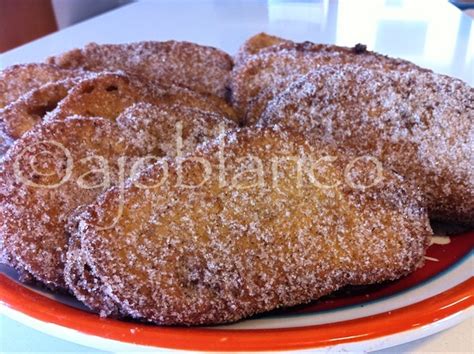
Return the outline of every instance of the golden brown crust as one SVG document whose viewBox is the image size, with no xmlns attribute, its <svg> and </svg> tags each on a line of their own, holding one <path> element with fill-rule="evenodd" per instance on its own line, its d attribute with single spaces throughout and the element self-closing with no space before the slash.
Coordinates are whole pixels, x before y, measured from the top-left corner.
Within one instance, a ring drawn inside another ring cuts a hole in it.
<svg viewBox="0 0 474 354">
<path fill-rule="evenodd" d="M 313 71 L 293 84 L 282 94 L 269 103 L 260 123 L 264 125 L 278 124 L 283 127 L 295 129 L 303 134 L 312 142 L 322 141 L 347 148 L 357 154 L 370 154 L 378 158 L 399 173 L 414 182 L 422 191 L 427 201 L 430 215 L 434 219 L 474 225 L 474 176 L 472 147 L 474 143 L 474 89 L 459 80 L 426 71 L 376 71 L 346 64 L 345 66 L 323 67 Z"/>
<path fill-rule="evenodd" d="M 415 189 L 403 184 L 402 179 L 384 170 L 382 183 L 363 192 L 341 185 L 328 189 L 316 187 L 313 183 L 296 184 L 297 174 L 294 165 L 285 163 L 285 158 L 337 156 L 335 161 L 314 170 L 319 181 L 329 182 L 342 178 L 348 159 L 337 150 L 320 146 L 314 150 L 297 135 L 285 131 L 254 130 L 232 132 L 188 157 L 179 174 L 179 160 L 166 160 L 145 171 L 133 181 L 129 181 L 123 193 L 117 188 L 108 191 L 76 217 L 75 237 L 80 239 L 80 249 L 90 272 L 107 294 L 106 304 L 98 304 L 104 316 L 111 309 L 119 308 L 122 313 L 135 318 L 161 324 L 212 324 L 230 322 L 279 307 L 304 303 L 329 293 L 347 284 L 365 284 L 399 278 L 421 265 L 431 232 L 425 210 L 419 205 L 419 198 Z M 180 175 L 188 186 L 201 183 L 204 169 L 200 159 L 206 159 L 212 167 L 210 180 L 197 188 L 179 187 Z M 262 187 L 249 187 L 256 181 L 246 174 L 257 166 L 254 158 L 260 158 L 264 171 Z M 224 148 L 227 185 L 220 185 L 220 147 Z M 277 185 L 273 185 L 271 162 L 275 158 L 281 159 Z M 168 179 L 159 186 L 151 187 L 162 180 L 165 163 L 168 167 Z M 116 220 L 118 205 L 123 205 L 123 214 Z M 104 230 L 114 219 L 118 222 Z M 368 172 L 362 167 L 360 173 Z"/>
<path fill-rule="evenodd" d="M 472 149 L 474 136 L 474 90 L 461 81 L 438 75 L 408 62 L 367 51 L 363 44 L 350 48 L 306 42 L 300 43 L 261 33 L 247 39 L 235 57 L 236 66 L 229 55 L 214 48 L 183 42 L 145 42 L 115 45 L 88 45 L 48 59 L 48 64 L 17 65 L 0 72 L 0 261 L 17 269 L 25 280 L 37 282 L 57 291 L 69 291 L 101 316 L 127 317 L 164 325 L 193 325 L 227 323 L 277 308 L 306 303 L 348 285 L 362 285 L 397 279 L 422 266 L 431 233 L 427 213 L 433 218 L 474 225 L 474 178 Z"/>
<path fill-rule="evenodd" d="M 138 137 L 138 145 L 146 147 L 157 156 L 164 156 L 175 157 L 179 154 L 186 154 L 194 151 L 198 145 L 217 136 L 222 132 L 237 128 L 235 123 L 215 114 L 197 110 L 193 108 L 178 106 L 156 106 L 144 103 L 140 103 L 130 107 L 117 118 L 117 122 L 124 130 L 128 130 Z M 115 316 L 119 314 L 120 310 L 114 303 L 107 294 L 107 290 L 103 283 L 96 277 L 87 265 L 84 253 L 77 238 L 72 237 L 69 244 L 65 274 L 67 284 L 76 297 L 93 310 Z M 74 218 L 81 212 L 82 208 L 70 215 L 69 233 L 73 232 L 75 225 Z M 182 142 L 177 146 L 176 136 L 178 128 L 181 132 Z M 176 127 L 178 122 L 181 128 Z"/>
<path fill-rule="evenodd" d="M 83 80 L 72 89 L 67 96 L 50 115 L 50 119 L 63 119 L 71 115 L 96 116 L 107 118 L 113 120 L 128 107 L 137 102 L 147 102 L 157 104 L 177 104 L 219 114 L 233 120 L 237 119 L 234 111 L 225 101 L 217 97 L 197 93 L 183 87 L 173 86 L 153 86 L 136 80 L 122 73 L 100 73 L 95 77 Z"/>
<path fill-rule="evenodd" d="M 143 80 L 166 86 L 175 85 L 186 87 L 199 92 L 215 95 L 222 98 L 226 98 L 229 75 L 233 65 L 232 58 L 227 54 L 215 48 L 198 45 L 193 43 L 172 41 L 162 42 L 150 42 L 101 45 L 94 43 L 90 43 L 82 49 L 75 49 L 55 57 L 48 58 L 48 62 L 64 68 L 82 69 L 91 71 L 116 70 L 121 70 L 129 74 L 137 76 Z"/>
<path fill-rule="evenodd" d="M 157 104 L 176 104 L 217 114 L 236 121 L 238 120 L 236 113 L 223 99 L 210 95 L 200 94 L 182 87 L 170 86 L 152 87 L 131 79 L 122 73 L 104 73 L 95 74 L 90 73 L 79 78 L 70 79 L 47 84 L 26 94 L 0 111 L 0 154 L 4 154 L 13 142 L 43 120 L 53 120 L 64 119 L 72 115 L 76 115 L 108 118 L 113 120 L 128 107 L 137 102 L 149 102 Z"/>
<path fill-rule="evenodd" d="M 90 268 L 87 263 L 84 253 L 80 246 L 80 239 L 74 235 L 69 237 L 67 255 L 67 259 L 64 270 L 64 274 L 67 285 L 76 298 L 84 303 L 92 310 L 98 313 L 106 314 L 109 316 L 119 316 L 120 310 L 113 301 L 107 294 L 107 290 L 103 283 L 98 278 L 93 275 Z"/>
<path fill-rule="evenodd" d="M 63 274 L 65 251 L 67 247 L 67 237 L 65 229 L 67 218 L 77 208 L 92 202 L 102 192 L 131 174 L 166 155 L 171 156 L 176 153 L 177 123 L 181 124 L 182 135 L 181 152 L 185 153 L 194 149 L 196 145 L 218 135 L 220 126 L 225 130 L 235 128 L 235 123 L 219 115 L 188 107 L 163 104 L 157 106 L 141 103 L 132 106 L 117 118 L 116 122 L 95 117 L 67 118 L 63 120 L 52 120 L 36 127 L 21 138 L 9 151 L 0 165 L 0 242 L 2 246 L 2 257 L 18 269 L 25 269 L 38 280 L 52 287 L 65 288 Z M 131 168 L 137 158 L 149 155 L 154 158 L 137 165 L 136 171 Z M 70 175 L 66 182 L 62 184 L 54 180 L 58 170 L 63 174 Z M 121 165 L 120 158 L 127 158 L 126 165 Z M 40 169 L 40 173 L 35 171 L 31 164 Z M 52 184 L 59 184 L 53 188 L 46 188 Z M 95 157 L 90 160 L 81 161 L 89 157 Z M 87 188 L 90 184 L 98 188 Z M 92 174 L 93 169 L 100 170 Z M 51 174 L 47 177 L 40 175 Z"/>
<path fill-rule="evenodd" d="M 134 155 L 135 151 L 129 147 L 113 123 L 99 118 L 77 118 L 43 125 L 28 133 L 11 148 L 0 165 L 0 235 L 5 249 L 18 264 L 47 286 L 66 288 L 61 272 L 64 265 L 63 256 L 67 239 L 64 229 L 65 217 L 78 206 L 92 202 L 99 193 L 106 188 L 79 189 L 75 182 L 80 176 L 93 168 L 93 162 L 83 164 L 75 162 L 72 170 L 68 169 L 70 160 L 78 161 L 92 155 L 100 155 L 112 163 L 125 153 Z M 69 170 L 72 175 L 68 181 L 55 188 L 46 188 L 59 183 L 68 176 Z M 42 154 L 49 151 L 50 155 Z M 68 149 L 69 156 L 64 148 Z"/>
<path fill-rule="evenodd" d="M 263 49 L 275 45 L 285 43 L 291 43 L 291 41 L 275 36 L 270 35 L 262 32 L 247 39 L 244 43 L 240 48 L 234 59 L 235 65 L 239 65 L 243 63 L 249 56 L 256 54 Z"/>
<path fill-rule="evenodd" d="M 33 128 L 37 124 L 42 121 L 45 115 L 54 109 L 63 98 L 67 96 L 69 90 L 78 82 L 77 78 L 73 79 L 68 79 L 60 81 L 48 83 L 36 89 L 32 90 L 15 101 L 9 104 L 4 108 L 0 110 L 0 127 L 1 135 L 8 138 L 9 144 L 6 144 L 4 148 L 0 150 L 0 154 L 4 154 L 14 140 L 18 139 L 25 133 Z"/>
<path fill-rule="evenodd" d="M 309 42 L 298 43 L 287 41 L 282 43 L 261 49 L 255 55 L 251 55 L 234 67 L 231 79 L 232 101 L 237 110 L 243 113 L 244 124 L 251 125 L 255 123 L 269 101 L 300 76 L 305 74 L 309 71 L 324 65 L 330 66 L 340 64 L 357 64 L 364 67 L 384 71 L 394 70 L 403 71 L 417 69 L 425 71 L 414 64 L 407 61 L 388 57 L 366 50 L 365 46 L 357 45 L 352 48 L 321 44 L 316 44 Z"/>
<path fill-rule="evenodd" d="M 145 85 L 137 81 L 130 79 L 126 74 L 107 72 L 97 74 L 96 76 L 79 82 L 59 104 L 51 113 L 48 119 L 54 120 L 59 119 L 64 119 L 73 115 L 77 115 L 95 117 L 101 117 L 113 120 L 128 107 L 136 102 L 145 101 L 151 101 L 153 97 Z"/>
<path fill-rule="evenodd" d="M 0 72 L 0 108 L 2 108 L 8 104 L 16 100 L 29 91 L 40 87 L 45 84 L 56 81 L 76 77 L 82 75 L 82 72 L 77 70 L 64 69 L 54 65 L 50 64 L 30 63 L 32 64 L 20 64 L 11 66 Z"/>
</svg>

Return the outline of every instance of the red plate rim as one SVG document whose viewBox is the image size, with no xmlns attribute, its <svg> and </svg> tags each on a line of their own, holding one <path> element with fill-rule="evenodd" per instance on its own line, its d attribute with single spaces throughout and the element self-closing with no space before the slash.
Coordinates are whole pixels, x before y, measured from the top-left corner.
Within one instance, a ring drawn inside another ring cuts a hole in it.
<svg viewBox="0 0 474 354">
<path fill-rule="evenodd" d="M 417 303 L 388 312 L 362 318 L 334 323 L 294 328 L 237 330 L 198 328 L 164 327 L 106 319 L 100 319 L 97 315 L 66 305 L 37 293 L 19 284 L 4 274 L 0 274 L 0 304 L 43 322 L 51 323 L 81 332 L 81 333 L 132 344 L 171 349 L 213 351 L 262 351 L 318 348 L 383 337 L 425 326 L 467 309 L 474 304 L 474 276 L 448 290 Z"/>
</svg>

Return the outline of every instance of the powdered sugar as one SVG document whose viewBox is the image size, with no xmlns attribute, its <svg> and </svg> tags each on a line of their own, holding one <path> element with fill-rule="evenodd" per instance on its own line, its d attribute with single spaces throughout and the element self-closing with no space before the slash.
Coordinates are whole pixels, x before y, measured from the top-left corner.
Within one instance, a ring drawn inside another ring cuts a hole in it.
<svg viewBox="0 0 474 354">
<path fill-rule="evenodd" d="M 262 49 L 255 54 L 247 57 L 233 69 L 231 82 L 233 103 L 245 114 L 245 123 L 250 125 L 256 122 L 263 111 L 267 102 L 275 96 L 300 76 L 320 67 L 353 63 L 367 68 L 385 71 L 393 70 L 404 71 L 416 68 L 422 71 L 424 70 L 407 61 L 386 57 L 376 53 L 354 48 L 349 48 L 330 45 L 315 44 L 308 42 L 300 43 L 288 42 Z"/>
<path fill-rule="evenodd" d="M 82 70 L 72 70 L 60 68 L 54 65 L 46 64 L 33 63 L 31 64 L 14 65 L 0 72 L 0 108 L 1 108 L 14 101 L 31 90 L 50 82 L 76 77 L 82 74 Z"/>
<path fill-rule="evenodd" d="M 341 186 L 331 190 L 322 190 L 306 183 L 301 189 L 295 188 L 295 174 L 290 166 L 284 166 L 281 186 L 270 185 L 271 177 L 268 173 L 272 158 L 312 153 L 317 155 L 335 154 L 341 158 L 329 170 L 340 178 L 346 159 L 336 150 L 319 146 L 313 150 L 296 135 L 280 131 L 233 131 L 204 146 L 200 151 L 185 157 L 205 157 L 214 168 L 209 182 L 198 188 L 182 189 L 175 184 L 178 178 L 177 161 L 168 160 L 169 176 L 166 185 L 144 190 L 131 183 L 123 190 L 124 214 L 113 228 L 105 230 L 96 228 L 114 215 L 121 191 L 117 189 L 109 191 L 77 217 L 78 226 L 74 234 L 80 241 L 86 262 L 94 274 L 106 287 L 113 304 L 132 317 L 165 324 L 195 324 L 228 322 L 277 307 L 303 303 L 333 291 L 346 284 L 362 284 L 397 278 L 419 266 L 422 262 L 430 231 L 425 212 L 418 204 L 415 190 L 401 187 L 399 178 L 387 172 L 384 184 L 364 194 Z M 248 175 L 239 180 L 240 184 L 219 187 L 219 150 L 224 143 L 227 181 L 240 172 L 253 170 L 256 164 L 246 155 L 257 156 L 263 160 L 266 185 L 254 188 L 240 188 L 248 182 Z M 161 180 L 162 167 L 156 164 L 136 178 L 143 183 Z M 184 173 L 188 183 L 199 181 L 202 170 L 199 163 L 188 163 Z"/>
<path fill-rule="evenodd" d="M 149 42 L 112 45 L 101 45 L 94 43 L 88 44 L 85 48 L 73 50 L 56 57 L 52 57 L 48 61 L 64 68 L 79 68 L 92 71 L 115 70 L 121 70 L 132 75 L 136 75 L 144 81 L 149 81 L 168 86 L 173 84 L 183 86 L 204 93 L 213 94 L 222 98 L 226 97 L 229 74 L 233 64 L 229 55 L 217 49 L 186 42 L 169 41 L 165 42 Z"/>
<path fill-rule="evenodd" d="M 275 124 L 294 129 L 304 134 L 312 141 L 323 141 L 343 147 L 357 154 L 370 154 L 382 160 L 387 165 L 413 181 L 420 187 L 427 199 L 432 217 L 469 223 L 474 223 L 474 116 L 474 90 L 463 82 L 442 75 L 416 70 L 383 72 L 371 70 L 357 65 L 347 65 L 341 66 L 325 66 L 310 72 L 307 76 L 303 76 L 269 104 L 259 124 Z"/>
<path fill-rule="evenodd" d="M 194 149 L 196 144 L 219 134 L 219 124 L 224 129 L 235 127 L 234 123 L 219 115 L 185 107 L 161 105 L 140 104 L 132 107 L 117 119 L 117 123 L 99 118 L 68 118 L 63 121 L 53 120 L 27 133 L 7 154 L 2 165 L 0 195 L 0 235 L 10 255 L 38 279 L 49 285 L 61 287 L 65 286 L 63 278 L 64 258 L 67 247 L 67 236 L 64 229 L 68 217 L 76 208 L 91 202 L 100 194 L 111 186 L 119 183 L 130 174 L 137 158 L 149 155 L 159 158 L 172 153 L 172 147 L 176 139 L 176 123 L 182 124 L 182 153 Z M 20 180 L 16 165 L 22 173 Z"/>
</svg>

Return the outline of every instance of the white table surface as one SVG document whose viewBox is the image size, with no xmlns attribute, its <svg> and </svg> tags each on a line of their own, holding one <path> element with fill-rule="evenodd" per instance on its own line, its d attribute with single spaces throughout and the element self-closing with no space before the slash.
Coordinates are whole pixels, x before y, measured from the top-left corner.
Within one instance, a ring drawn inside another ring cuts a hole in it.
<svg viewBox="0 0 474 354">
<path fill-rule="evenodd" d="M 100 43 L 115 43 L 145 40 L 186 40 L 217 47 L 234 54 L 241 43 L 250 36 L 262 31 L 300 41 L 305 40 L 351 46 L 357 43 L 367 44 L 369 49 L 393 56 L 404 58 L 439 72 L 460 78 L 474 86 L 474 21 L 445 0 L 392 0 L 356 1 L 352 0 L 332 1 L 325 0 L 291 2 L 282 0 L 254 1 L 172 1 L 144 0 L 125 6 L 40 39 L 0 55 L 0 69 L 16 63 L 42 61 L 45 57 L 94 41 Z M 91 349 L 42 334 L 2 316 L 0 320 L 0 352 L 91 352 Z M 472 318 L 455 327 L 427 338 L 378 352 L 380 353 L 474 352 L 474 324 Z"/>
</svg>

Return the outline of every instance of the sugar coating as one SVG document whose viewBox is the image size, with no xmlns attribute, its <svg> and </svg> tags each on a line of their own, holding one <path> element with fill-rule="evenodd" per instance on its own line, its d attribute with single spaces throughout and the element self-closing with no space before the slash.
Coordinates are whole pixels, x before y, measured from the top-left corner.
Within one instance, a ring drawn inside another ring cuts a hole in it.
<svg viewBox="0 0 474 354">
<path fill-rule="evenodd" d="M 13 141 L 21 137 L 26 132 L 31 129 L 37 124 L 42 121 L 44 117 L 49 111 L 53 110 L 62 99 L 67 96 L 68 92 L 74 85 L 78 83 L 78 78 L 69 79 L 48 83 L 30 91 L 0 110 L 0 130 L 6 141 L 10 141 L 0 152 L 2 156 L 11 145 Z"/>
<path fill-rule="evenodd" d="M 181 105 L 171 105 L 167 104 L 155 105 L 147 103 L 139 103 L 131 106 L 126 110 L 117 118 L 116 122 L 122 129 L 135 137 L 137 145 L 144 149 L 156 152 L 158 156 L 176 157 L 177 153 L 186 154 L 194 151 L 197 146 L 210 140 L 222 133 L 237 128 L 237 124 L 231 120 L 219 114 Z"/>
<path fill-rule="evenodd" d="M 407 70 L 413 77 L 426 71 L 411 63 L 369 52 L 361 45 L 351 48 L 293 42 L 261 33 L 249 40 L 239 52 L 233 75 L 233 101 L 238 111 L 246 113 L 245 121 L 226 102 L 232 60 L 228 55 L 213 48 L 182 42 L 145 42 L 120 45 L 91 45 L 49 59 L 49 63 L 11 67 L 0 74 L 0 102 L 21 101 L 25 109 L 35 105 L 38 92 L 59 98 L 54 90 L 41 91 L 47 83 L 88 73 L 59 100 L 54 111 L 28 121 L 36 112 L 26 114 L 22 127 L 19 113 L 11 126 L 25 129 L 15 137 L 0 128 L 0 148 L 13 146 L 0 164 L 0 261 L 11 264 L 25 276 L 55 289 L 70 289 L 76 297 L 102 316 L 129 317 L 161 324 L 210 324 L 230 322 L 276 308 L 306 303 L 346 285 L 369 284 L 398 278 L 422 266 L 431 233 L 422 196 L 412 182 L 385 169 L 382 184 L 363 191 L 343 185 L 327 189 L 314 186 L 307 175 L 303 187 L 295 188 L 295 166 L 282 164 L 277 187 L 266 172 L 263 187 L 253 185 L 259 167 L 268 172 L 274 158 L 312 155 L 315 159 L 336 155 L 337 161 L 319 166 L 314 171 L 322 184 L 343 179 L 344 168 L 352 158 L 373 148 L 390 168 L 399 165 L 413 166 L 414 157 L 431 157 L 422 173 L 440 166 L 444 172 L 436 175 L 436 182 L 449 195 L 465 194 L 461 206 L 472 213 L 472 174 L 458 173 L 472 162 L 472 90 L 447 78 L 415 90 L 403 78 Z M 74 159 L 91 158 L 73 170 L 71 181 L 54 190 L 30 188 L 13 179 L 14 161 L 20 157 L 20 170 L 35 183 L 55 183 L 57 176 L 66 173 L 64 156 L 52 145 L 53 157 L 43 157 L 45 139 L 62 143 L 71 151 Z M 122 199 L 122 169 L 129 172 L 136 161 L 148 154 L 158 158 L 144 162 L 125 183 L 123 214 L 114 226 L 104 231 L 96 228 L 113 223 Z M 212 162 L 211 182 L 200 188 L 177 188 L 180 170 L 186 183 L 199 185 L 203 171 L 202 158 Z M 103 156 L 112 174 L 106 186 L 101 172 L 83 174 L 101 166 L 92 156 L 97 153 Z M 414 121 L 404 116 L 401 124 L 383 110 L 396 111 L 400 101 L 414 113 Z M 358 127 L 347 119 L 348 112 L 364 113 L 364 108 L 353 108 L 358 105 L 371 108 Z M 221 147 L 225 148 L 225 176 L 230 185 L 218 185 Z M 350 175 L 361 182 L 375 175 L 363 167 Z M 252 125 L 267 107 L 258 128 L 238 130 L 234 122 Z M 378 135 L 364 132 L 375 120 L 378 128 L 384 143 L 377 143 Z M 338 118 L 345 117 L 342 137 L 349 147 L 340 148 Z M 34 160 L 44 172 L 55 172 L 50 176 L 40 176 L 28 165 Z M 378 80 L 378 75 L 384 75 L 385 91 L 366 82 Z M 434 130 L 430 121 L 433 110 L 450 118 L 435 119 Z M 77 188 L 77 180 L 99 186 L 85 190 Z M 441 137 L 446 149 L 431 144 L 432 137 Z M 163 186 L 150 187 L 162 180 L 165 169 L 170 177 Z M 436 109 L 427 104 L 439 89 Z M 444 158 L 462 160 L 459 166 L 452 167 Z M 450 115 L 456 104 L 465 115 Z M 315 119 L 322 112 L 338 119 Z M 360 73 L 361 67 L 372 69 L 368 77 Z M 21 155 L 24 148 L 38 143 L 33 150 Z M 246 187 L 232 186 L 232 176 Z M 389 117 L 389 123 L 376 121 L 377 116 Z M 16 76 L 8 86 L 2 78 Z M 177 142 L 177 122 L 183 139 Z M 430 155 L 441 151 L 444 157 L 437 159 Z M 374 103 L 371 96 L 387 94 Z M 410 156 L 399 162 L 396 153 Z M 332 89 L 317 81 L 325 78 Z M 432 135 L 417 132 L 432 129 Z M 261 159 L 262 166 L 248 155 Z M 452 199 L 442 205 L 451 208 Z M 397 78 L 386 72 L 397 71 Z M 337 64 L 347 65 L 343 71 Z"/>
<path fill-rule="evenodd" d="M 149 155 L 159 158 L 166 156 L 175 157 L 179 154 L 186 154 L 195 150 L 196 146 L 219 135 L 223 131 L 227 131 L 236 128 L 236 123 L 216 114 L 199 110 L 195 108 L 175 105 L 161 105 L 157 106 L 145 103 L 139 103 L 130 107 L 118 117 L 116 121 L 120 128 L 132 136 L 137 146 Z M 86 264 L 84 255 L 77 237 L 72 237 L 69 243 L 65 268 L 65 278 L 68 286 L 77 298 L 93 309 L 99 312 L 117 315 L 121 312 L 110 300 L 102 282 L 93 274 Z M 77 223 L 75 218 L 81 213 L 83 208 L 80 208 L 70 215 L 67 227 L 69 233 L 73 233 Z M 157 161 L 157 159 L 151 159 L 145 161 L 137 172 L 147 167 Z"/>
<path fill-rule="evenodd" d="M 222 99 L 211 95 L 201 94 L 179 86 L 152 85 L 147 82 L 141 81 L 127 75 L 122 72 L 101 72 L 79 82 L 47 117 L 46 120 L 63 119 L 71 115 L 78 114 L 84 116 L 98 116 L 114 120 L 127 108 L 137 102 L 147 102 L 157 104 L 169 103 L 192 107 L 222 115 L 235 120 L 235 113 L 229 105 Z"/>
<path fill-rule="evenodd" d="M 48 121 L 62 119 L 75 115 L 109 118 L 113 120 L 124 110 L 132 104 L 145 101 L 158 104 L 171 103 L 224 115 L 230 119 L 237 120 L 235 112 L 224 100 L 214 96 L 197 93 L 183 87 L 173 86 L 151 86 L 129 77 L 121 72 L 104 72 L 98 73 L 88 72 L 79 77 L 48 83 L 27 93 L 0 110 L 0 145 L 0 154 L 4 154 L 11 145 L 26 132 L 42 121 Z"/>
<path fill-rule="evenodd" d="M 143 80 L 168 85 L 180 85 L 201 92 L 218 96 L 222 98 L 226 97 L 230 70 L 233 65 L 232 58 L 227 54 L 215 48 L 203 46 L 194 43 L 173 41 L 159 42 L 148 41 L 135 43 L 111 45 L 101 45 L 94 43 L 90 43 L 82 49 L 76 49 L 57 56 L 49 58 L 48 62 L 64 68 L 84 69 L 92 71 L 115 70 L 121 70 L 127 73 L 139 76 Z"/>
<path fill-rule="evenodd" d="M 425 196 L 431 218 L 474 225 L 474 89 L 459 80 L 427 71 L 413 70 L 383 72 L 355 65 L 346 64 L 341 66 L 323 66 L 310 72 L 292 84 L 279 96 L 269 103 L 259 122 L 260 126 L 275 124 L 301 132 L 312 142 L 319 141 L 343 147 L 355 154 L 368 154 L 378 158 L 388 166 L 415 183 Z"/>
<path fill-rule="evenodd" d="M 72 179 L 56 188 L 38 188 L 25 184 L 24 180 L 47 186 L 59 183 L 67 174 L 68 157 L 61 147 L 50 143 L 50 141 L 61 144 L 69 150 L 73 159 L 77 161 L 92 155 L 103 155 L 105 159 L 115 160 L 128 150 L 127 143 L 113 123 L 102 119 L 84 119 L 78 118 L 42 126 L 36 131 L 30 131 L 8 151 L 0 166 L 0 233 L 3 245 L 14 265 L 18 264 L 47 286 L 65 288 L 62 276 L 63 256 L 67 242 L 67 236 L 64 231 L 64 225 L 68 214 L 80 205 L 93 201 L 98 194 L 107 188 L 103 187 L 79 190 L 75 182 L 77 178 L 91 169 L 95 163 L 86 164 L 75 162 Z M 109 171 L 115 176 L 119 167 L 112 165 Z M 90 184 L 94 185 L 93 177 L 99 179 L 99 175 L 90 175 Z M 19 167 L 15 169 L 15 162 Z M 23 180 L 17 176 L 24 176 Z"/>
<path fill-rule="evenodd" d="M 287 41 L 263 48 L 253 55 L 249 55 L 236 64 L 232 72 L 231 84 L 232 92 L 232 100 L 234 104 L 244 115 L 244 123 L 249 126 L 255 123 L 269 101 L 290 84 L 299 76 L 319 67 L 353 63 L 368 68 L 380 70 L 384 72 L 391 70 L 404 71 L 417 68 L 421 71 L 425 71 L 412 63 L 404 60 L 387 57 L 371 51 L 367 51 L 364 46 L 358 45 L 353 48 L 349 48 L 332 45 L 316 44 L 309 42 L 298 43 Z"/>
<path fill-rule="evenodd" d="M 237 66 L 242 64 L 249 56 L 256 54 L 265 48 L 275 45 L 285 43 L 292 43 L 291 41 L 275 36 L 269 35 L 263 32 L 249 38 L 242 44 L 234 58 L 234 61 Z"/>
<path fill-rule="evenodd" d="M 200 141 L 219 134 L 217 127 L 222 124 L 224 129 L 233 128 L 236 124 L 219 115 L 187 107 L 176 107 L 164 104 L 157 106 L 141 104 L 132 107 L 114 121 L 101 118 L 81 117 L 45 122 L 25 134 L 7 153 L 0 165 L 0 237 L 4 253 L 2 257 L 9 263 L 25 269 L 37 279 L 52 287 L 65 288 L 63 273 L 67 243 L 67 235 L 64 229 L 69 215 L 78 207 L 91 203 L 99 194 L 128 177 L 137 158 L 150 155 L 160 157 L 171 150 L 172 143 L 175 139 L 175 123 L 181 122 L 183 129 L 183 153 L 187 151 Z M 68 150 L 74 162 L 69 181 L 55 188 L 39 188 L 26 184 L 24 180 L 43 185 L 58 184 L 67 173 L 68 157 L 64 150 Z M 24 179 L 17 178 L 16 162 Z M 52 176 L 43 176 L 31 167 L 32 162 L 39 172 Z M 105 176 L 104 165 L 109 173 Z"/>
<path fill-rule="evenodd" d="M 270 175 L 272 158 L 338 156 L 333 164 L 316 167 L 315 174 L 321 179 L 341 178 L 348 159 L 336 149 L 319 146 L 311 147 L 299 136 L 285 131 L 256 129 L 230 132 L 204 145 L 196 152 L 179 159 L 166 159 L 152 166 L 127 184 L 124 190 L 112 188 L 75 216 L 76 229 L 71 232 L 79 244 L 76 248 L 105 296 L 95 309 L 103 315 L 126 316 L 155 323 L 190 325 L 232 322 L 264 311 L 308 302 L 348 284 L 365 284 L 395 279 L 412 271 L 423 264 L 423 256 L 431 234 L 426 212 L 420 203 L 416 189 L 404 184 L 401 178 L 385 170 L 382 184 L 364 192 L 341 186 L 330 189 L 318 189 L 311 183 L 303 183 L 300 189 L 295 187 L 295 170 L 291 164 L 281 164 L 280 183 L 274 186 Z M 183 169 L 186 183 L 197 185 L 202 179 L 202 165 L 194 159 L 205 158 L 213 166 L 210 181 L 197 188 L 189 189 L 177 186 L 179 165 Z M 265 185 L 257 188 L 244 188 L 254 181 L 251 177 L 257 163 L 248 156 L 258 157 L 263 165 Z M 218 167 L 221 163 L 219 152 L 222 147 L 225 153 L 225 174 L 228 183 L 239 175 L 238 183 L 220 186 Z M 139 188 L 136 183 L 151 186 L 161 180 L 165 163 L 168 167 L 169 177 L 166 183 L 154 188 Z M 121 218 L 111 228 L 103 229 L 115 217 L 121 197 L 125 206 Z"/>
<path fill-rule="evenodd" d="M 66 69 L 50 64 L 30 63 L 32 64 L 26 64 L 14 65 L 5 69 L 5 70 L 0 71 L 0 108 L 1 108 L 14 101 L 31 90 L 50 82 L 72 78 L 82 74 L 81 70 L 74 70 Z"/>
</svg>

